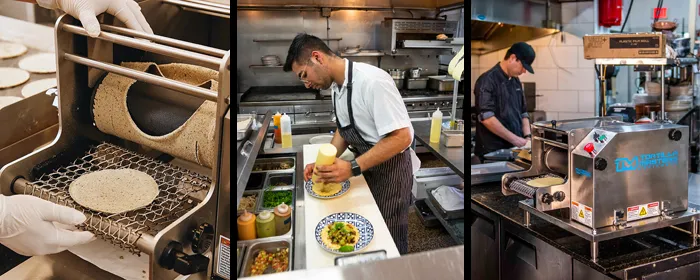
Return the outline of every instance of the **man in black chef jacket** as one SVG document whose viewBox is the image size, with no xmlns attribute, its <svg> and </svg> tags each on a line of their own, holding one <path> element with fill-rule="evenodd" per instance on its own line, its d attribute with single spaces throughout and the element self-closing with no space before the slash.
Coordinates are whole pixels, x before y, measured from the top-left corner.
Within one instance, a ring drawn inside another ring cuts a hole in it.
<svg viewBox="0 0 700 280">
<path fill-rule="evenodd" d="M 527 110 L 521 82 L 518 77 L 526 72 L 534 73 L 531 65 L 535 60 L 535 50 L 528 44 L 521 41 L 512 45 L 503 59 L 492 68 L 483 74 L 477 79 L 474 90 L 475 100 L 475 105 L 478 115 L 478 121 L 476 127 L 475 156 L 476 154 L 483 163 L 485 154 L 502 149 L 526 146 L 531 136 Z"/>
</svg>

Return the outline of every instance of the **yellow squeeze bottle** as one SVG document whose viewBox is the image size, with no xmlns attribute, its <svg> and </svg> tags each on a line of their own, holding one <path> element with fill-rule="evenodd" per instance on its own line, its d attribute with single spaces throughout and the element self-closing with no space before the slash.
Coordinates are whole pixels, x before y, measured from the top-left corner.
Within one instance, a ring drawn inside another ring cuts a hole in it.
<svg viewBox="0 0 700 280">
<path fill-rule="evenodd" d="M 335 146 L 331 144 L 322 144 L 319 149 L 319 150 L 315 164 L 316 167 L 321 166 L 333 165 L 337 152 L 337 150 Z M 313 174 L 312 177 L 312 182 L 316 183 L 317 175 Z M 325 187 L 321 186 L 321 189 L 325 189 Z"/>
<path fill-rule="evenodd" d="M 439 108 L 432 114 L 432 120 L 430 134 L 430 143 L 439 143 L 440 139 L 441 130 L 442 124 L 442 119 L 443 115 Z"/>
<path fill-rule="evenodd" d="M 282 116 L 281 121 L 281 126 L 282 144 L 282 148 L 291 148 L 292 146 L 291 120 L 289 116 L 285 114 Z"/>
</svg>

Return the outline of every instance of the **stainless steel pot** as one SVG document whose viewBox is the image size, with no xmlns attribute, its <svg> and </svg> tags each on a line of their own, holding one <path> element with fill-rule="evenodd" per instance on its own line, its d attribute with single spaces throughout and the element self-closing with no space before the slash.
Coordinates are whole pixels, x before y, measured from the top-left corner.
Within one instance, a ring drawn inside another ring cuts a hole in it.
<svg viewBox="0 0 700 280">
<path fill-rule="evenodd" d="M 420 78 L 421 74 L 421 71 L 427 70 L 428 69 L 418 68 L 412 68 L 408 70 L 410 78 L 414 79 L 419 78 Z"/>
<path fill-rule="evenodd" d="M 397 88 L 398 89 L 400 90 L 404 88 L 404 85 L 405 79 L 401 78 L 395 78 L 393 79 Z"/>
<path fill-rule="evenodd" d="M 400 69 L 389 69 L 387 70 L 393 79 L 404 79 L 405 77 L 405 71 L 404 71 Z"/>
</svg>

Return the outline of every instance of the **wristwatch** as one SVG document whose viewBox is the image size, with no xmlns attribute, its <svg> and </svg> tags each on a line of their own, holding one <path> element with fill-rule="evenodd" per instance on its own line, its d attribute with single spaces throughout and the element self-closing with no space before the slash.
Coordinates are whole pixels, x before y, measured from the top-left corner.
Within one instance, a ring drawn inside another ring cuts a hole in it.
<svg viewBox="0 0 700 280">
<path fill-rule="evenodd" d="M 532 135 L 530 134 L 526 135 L 522 138 L 531 138 Z"/>
<path fill-rule="evenodd" d="M 355 159 L 354 159 L 350 161 L 351 165 L 352 175 L 354 176 L 358 176 L 362 174 L 361 168 L 360 167 L 356 161 Z"/>
</svg>

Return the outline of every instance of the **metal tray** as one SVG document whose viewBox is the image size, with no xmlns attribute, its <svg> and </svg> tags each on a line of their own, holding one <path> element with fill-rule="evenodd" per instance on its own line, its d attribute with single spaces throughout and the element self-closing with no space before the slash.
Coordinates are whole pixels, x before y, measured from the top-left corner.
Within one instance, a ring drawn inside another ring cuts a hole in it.
<svg viewBox="0 0 700 280">
<path fill-rule="evenodd" d="M 243 196 L 256 195 L 256 202 L 252 210 L 248 212 L 255 214 L 261 203 L 262 199 L 261 200 L 262 194 L 263 193 L 259 190 L 246 190 L 245 192 L 244 190 Z M 237 209 L 237 215 L 239 215 L 243 213 L 243 210 Z"/>
<path fill-rule="evenodd" d="M 293 173 L 274 173 L 272 174 L 268 174 L 266 179 L 265 182 L 264 187 L 273 187 L 294 186 L 295 174 Z"/>
<path fill-rule="evenodd" d="M 244 257 L 245 257 L 245 252 L 246 246 L 243 244 L 237 244 L 237 254 L 236 271 L 236 275 L 239 275 L 241 267 L 242 262 Z"/>
<path fill-rule="evenodd" d="M 441 215 L 445 220 L 456 219 L 464 218 L 464 209 L 461 209 L 450 211 L 443 209 L 439 202 L 436 200 L 432 193 L 433 189 L 434 190 L 438 188 L 433 188 L 426 190 L 428 193 L 428 198 L 433 205 L 437 208 L 437 210 L 441 212 L 442 213 L 432 213 L 436 215 Z"/>
<path fill-rule="evenodd" d="M 254 164 L 252 173 L 269 172 L 294 172 L 295 164 L 295 159 L 291 157 L 286 157 L 282 158 L 265 158 L 257 159 Z M 290 168 L 284 169 L 273 169 L 273 165 L 282 163 L 286 163 L 292 166 L 288 167 Z M 256 171 L 257 166 L 262 169 Z"/>
<path fill-rule="evenodd" d="M 483 164 L 471 165 L 471 186 L 491 182 L 497 182 L 501 181 L 502 176 L 507 173 L 515 172 L 524 170 L 524 168 L 510 162 L 502 161 L 498 162 Z"/>
<path fill-rule="evenodd" d="M 252 124 L 254 120 L 255 122 L 255 115 L 249 114 L 238 114 L 237 117 L 237 122 L 243 121 L 247 119 L 251 119 L 250 120 L 248 124 L 245 128 L 238 128 L 237 126 L 237 141 L 241 141 L 245 139 L 249 136 L 252 131 Z"/>
<path fill-rule="evenodd" d="M 464 131 L 456 130 L 443 130 L 442 133 L 444 140 L 443 144 L 447 147 L 462 147 L 464 142 Z"/>
<path fill-rule="evenodd" d="M 424 199 L 416 200 L 414 207 L 417 215 L 422 224 L 427 228 L 431 228 L 436 227 L 440 225 L 440 223 L 436 216 L 435 216 L 427 205 Z"/>
<path fill-rule="evenodd" d="M 263 189 L 263 186 L 266 180 L 267 174 L 267 172 L 257 172 L 255 173 L 251 172 L 249 176 L 247 184 L 245 190 L 259 190 Z"/>
<path fill-rule="evenodd" d="M 239 277 L 247 277 L 251 276 L 250 271 L 254 261 L 260 251 L 265 250 L 269 252 L 276 252 L 277 249 L 289 248 L 289 263 L 288 267 L 286 271 L 290 271 L 293 264 L 292 261 L 293 251 L 291 239 L 287 238 L 277 238 L 276 240 L 272 240 L 263 242 L 257 242 L 253 243 L 247 248 L 243 262 L 242 268 L 239 274 Z"/>
<path fill-rule="evenodd" d="M 294 186 L 285 186 L 281 187 L 274 187 L 268 190 L 271 191 L 290 191 L 292 194 L 292 202 L 293 203 L 288 206 L 293 206 L 295 201 L 294 192 Z M 275 207 L 266 208 L 263 203 L 264 203 L 265 190 L 262 191 L 262 193 L 260 202 L 257 209 L 257 212 L 260 212 L 264 210 L 273 210 L 274 208 Z"/>
</svg>

